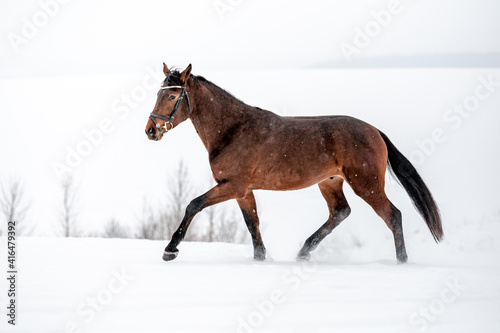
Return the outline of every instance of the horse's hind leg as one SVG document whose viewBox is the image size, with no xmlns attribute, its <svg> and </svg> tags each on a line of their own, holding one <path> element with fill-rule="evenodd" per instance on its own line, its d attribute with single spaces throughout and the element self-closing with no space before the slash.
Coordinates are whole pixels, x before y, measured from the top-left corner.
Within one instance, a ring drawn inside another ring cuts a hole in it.
<svg viewBox="0 0 500 333">
<path fill-rule="evenodd" d="M 384 190 L 384 178 L 385 168 L 383 172 L 382 170 L 377 177 L 362 177 L 360 171 L 359 177 L 351 178 L 348 172 L 347 177 L 354 192 L 369 204 L 380 217 L 382 218 L 393 234 L 395 243 L 396 253 L 398 263 L 405 263 L 407 260 L 407 255 L 404 241 L 402 223 L 402 214 L 390 201 L 387 197 Z"/>
<path fill-rule="evenodd" d="M 241 210 L 246 224 L 249 231 L 251 235 L 254 249 L 254 260 L 265 260 L 266 254 L 266 250 L 262 240 L 259 228 L 259 217 L 258 219 L 256 204 L 254 195 L 252 191 L 248 191 L 244 198 L 237 199 L 238 204 Z"/>
<path fill-rule="evenodd" d="M 319 229 L 306 240 L 304 245 L 300 251 L 297 258 L 299 260 L 309 260 L 311 251 L 315 250 L 319 243 L 337 226 L 350 214 L 351 210 L 344 195 L 342 188 L 343 180 L 341 177 L 335 177 L 332 179 L 328 179 L 318 184 L 318 185 L 323 196 L 327 202 L 329 210 L 329 218 Z"/>
<path fill-rule="evenodd" d="M 393 234 L 395 244 L 397 261 L 399 264 L 406 263 L 408 258 L 406 251 L 403 233 L 402 222 L 402 215 L 399 209 L 394 206 L 384 194 L 385 199 L 382 199 L 378 202 L 369 201 L 364 198 L 372 207 L 378 215 L 382 218 Z"/>
</svg>

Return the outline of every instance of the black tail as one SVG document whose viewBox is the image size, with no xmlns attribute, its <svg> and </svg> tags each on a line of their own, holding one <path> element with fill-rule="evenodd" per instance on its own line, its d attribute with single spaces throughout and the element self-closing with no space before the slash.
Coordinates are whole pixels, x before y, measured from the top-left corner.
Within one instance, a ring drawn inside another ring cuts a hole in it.
<svg viewBox="0 0 500 333">
<path fill-rule="evenodd" d="M 443 236 L 443 232 L 440 214 L 437 206 L 429 190 L 415 168 L 411 163 L 394 145 L 385 134 L 379 131 L 386 144 L 388 151 L 388 165 L 389 169 L 406 191 L 410 197 L 414 205 L 427 224 L 436 242 L 439 242 Z"/>
</svg>

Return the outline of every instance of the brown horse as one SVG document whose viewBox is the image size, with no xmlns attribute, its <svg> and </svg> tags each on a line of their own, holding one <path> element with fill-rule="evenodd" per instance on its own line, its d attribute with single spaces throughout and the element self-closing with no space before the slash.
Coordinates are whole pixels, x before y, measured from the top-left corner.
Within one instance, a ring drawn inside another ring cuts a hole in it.
<svg viewBox="0 0 500 333">
<path fill-rule="evenodd" d="M 182 240 L 194 216 L 206 207 L 231 199 L 236 199 L 252 238 L 255 260 L 265 260 L 266 252 L 260 233 L 254 190 L 276 190 L 283 191 L 301 189 L 317 184 L 327 203 L 330 212 L 328 220 L 306 240 L 298 255 L 298 259 L 309 260 L 310 254 L 326 236 L 348 216 L 351 210 L 344 195 L 342 187 L 345 180 L 356 194 L 368 203 L 384 221 L 393 233 L 398 263 L 407 262 L 407 257 L 403 235 L 401 212 L 390 202 L 385 193 L 384 186 L 386 167 L 390 169 L 405 189 L 428 226 L 436 242 L 440 241 L 443 235 L 440 215 L 433 197 L 412 164 L 405 158 L 384 134 L 374 127 L 360 120 L 347 116 L 281 117 L 269 111 L 247 105 L 219 87 L 200 76 L 191 75 L 191 64 L 182 72 L 171 70 L 164 64 L 163 70 L 166 78 L 158 93 L 157 102 L 145 128 L 148 139 L 158 141 L 170 130 L 190 118 L 209 155 L 209 163 L 217 185 L 204 194 L 191 201 L 179 226 L 162 256 L 165 261 L 174 260 L 178 254 L 177 247 Z"/>
</svg>

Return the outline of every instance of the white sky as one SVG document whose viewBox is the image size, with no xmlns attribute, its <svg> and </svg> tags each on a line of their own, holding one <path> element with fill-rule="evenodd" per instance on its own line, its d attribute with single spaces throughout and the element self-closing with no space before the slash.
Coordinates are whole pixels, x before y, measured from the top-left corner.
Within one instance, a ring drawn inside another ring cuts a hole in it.
<svg viewBox="0 0 500 333">
<path fill-rule="evenodd" d="M 10 34 L 22 35 L 25 18 L 32 23 L 42 10 L 40 3 L 58 3 L 53 0 L 6 1 L 0 0 L 0 76 L 64 75 L 78 73 L 135 72 L 146 64 L 161 62 L 183 66 L 190 62 L 200 69 L 258 69 L 307 67 L 333 60 L 344 60 L 339 46 L 342 42 L 353 43 L 356 26 L 363 30 L 367 23 L 374 20 L 371 14 L 387 8 L 391 0 L 333 1 L 280 1 L 214 0 L 171 1 L 159 0 L 131 1 L 118 0 L 98 1 L 79 1 L 67 0 L 67 4 L 59 5 L 45 25 L 16 52 L 9 39 Z M 359 57 L 381 56 L 399 54 L 403 55 L 500 52 L 500 21 L 497 16 L 500 11 L 500 2 L 493 0 L 458 1 L 448 0 L 400 0 L 400 10 L 363 51 Z M 215 5 L 237 3 L 220 16 Z"/>
</svg>

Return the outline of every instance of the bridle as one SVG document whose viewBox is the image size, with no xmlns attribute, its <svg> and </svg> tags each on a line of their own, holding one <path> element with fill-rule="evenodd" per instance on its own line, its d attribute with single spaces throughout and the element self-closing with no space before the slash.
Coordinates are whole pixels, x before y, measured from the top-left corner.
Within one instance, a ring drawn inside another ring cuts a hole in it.
<svg viewBox="0 0 500 333">
<path fill-rule="evenodd" d="M 186 92 L 186 88 L 187 80 L 184 86 L 169 86 L 161 87 L 160 90 L 179 88 L 183 88 L 176 103 L 173 110 L 168 118 L 158 114 L 151 112 L 150 117 L 158 130 L 159 130 L 162 136 L 164 132 L 161 130 L 164 129 L 165 133 L 174 128 L 172 122 L 177 111 L 183 99 L 185 94 L 189 110 L 189 117 L 191 114 L 191 106 L 189 96 L 187 90 Z M 157 118 L 165 121 L 164 125 L 160 126 L 157 122 L 155 118 Z M 169 124 L 170 128 L 167 127 L 167 124 Z"/>
</svg>

